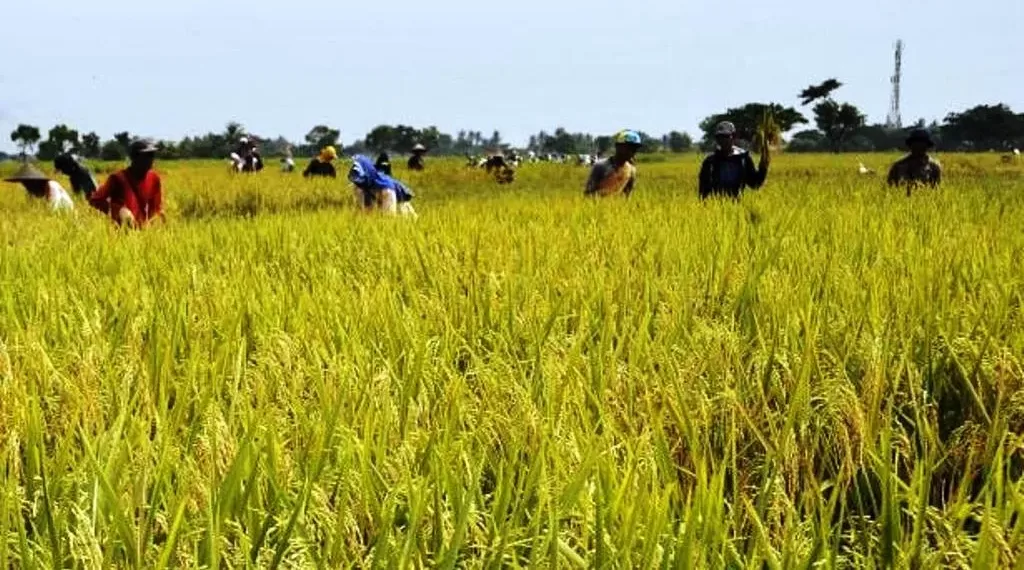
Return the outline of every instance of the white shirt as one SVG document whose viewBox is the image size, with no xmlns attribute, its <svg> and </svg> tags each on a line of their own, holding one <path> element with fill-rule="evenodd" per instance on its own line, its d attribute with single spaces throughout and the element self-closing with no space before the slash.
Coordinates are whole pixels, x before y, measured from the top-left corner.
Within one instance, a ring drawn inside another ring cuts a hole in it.
<svg viewBox="0 0 1024 570">
<path fill-rule="evenodd" d="M 52 210 L 55 211 L 72 210 L 74 207 L 74 202 L 66 190 L 56 181 L 50 180 L 48 184 L 47 200 Z"/>
</svg>

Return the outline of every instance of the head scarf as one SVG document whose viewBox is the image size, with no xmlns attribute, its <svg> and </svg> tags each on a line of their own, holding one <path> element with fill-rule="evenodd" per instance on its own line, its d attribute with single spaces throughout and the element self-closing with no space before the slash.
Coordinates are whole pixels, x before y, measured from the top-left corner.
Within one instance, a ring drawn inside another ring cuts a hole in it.
<svg viewBox="0 0 1024 570">
<path fill-rule="evenodd" d="M 332 161 L 337 158 L 337 152 L 334 146 L 325 146 L 321 151 L 318 159 L 322 162 L 328 162 Z"/>
<path fill-rule="evenodd" d="M 410 200 L 413 194 L 404 184 L 389 176 L 380 172 L 369 158 L 363 155 L 356 155 L 353 159 L 353 165 L 348 174 L 348 179 L 355 185 L 365 191 L 373 191 L 387 189 L 395 191 L 398 201 L 402 202 Z"/>
<path fill-rule="evenodd" d="M 617 133 L 614 137 L 614 142 L 617 144 L 626 144 L 639 146 L 642 145 L 642 139 L 638 132 L 630 130 L 624 130 Z"/>
</svg>

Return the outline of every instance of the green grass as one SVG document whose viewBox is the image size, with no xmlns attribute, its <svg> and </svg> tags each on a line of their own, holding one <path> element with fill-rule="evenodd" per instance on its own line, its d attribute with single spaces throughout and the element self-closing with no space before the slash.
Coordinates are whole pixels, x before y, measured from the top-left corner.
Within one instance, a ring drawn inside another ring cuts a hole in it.
<svg viewBox="0 0 1024 570">
<path fill-rule="evenodd" d="M 358 214 L 342 181 L 310 182 L 269 171 L 255 177 L 229 177 L 221 164 L 162 163 L 170 222 L 143 232 L 121 233 L 81 204 L 73 216 L 53 216 L 11 184 L 0 195 L 0 561 L 0 568 L 534 567 L 683 568 L 1024 568 L 1024 184 L 1020 167 L 998 164 L 995 157 L 946 156 L 947 184 L 941 191 L 906 195 L 856 174 L 856 158 L 782 155 L 764 189 L 736 203 L 696 200 L 697 157 L 640 166 L 640 186 L 631 201 L 588 201 L 581 197 L 584 169 L 549 165 L 525 166 L 513 187 L 498 187 L 479 173 L 435 160 L 425 175 L 403 176 L 418 192 L 416 222 Z M 864 159 L 881 172 L 891 156 Z"/>
</svg>

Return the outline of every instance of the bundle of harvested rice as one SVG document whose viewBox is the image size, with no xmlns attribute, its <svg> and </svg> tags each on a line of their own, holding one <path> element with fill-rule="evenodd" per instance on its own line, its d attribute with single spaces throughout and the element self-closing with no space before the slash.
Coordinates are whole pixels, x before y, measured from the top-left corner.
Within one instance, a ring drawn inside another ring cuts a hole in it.
<svg viewBox="0 0 1024 570">
<path fill-rule="evenodd" d="M 770 152 L 773 148 L 777 149 L 781 147 L 782 139 L 782 131 L 774 117 L 774 112 L 770 108 L 766 109 L 758 126 L 755 141 L 760 152 Z"/>
</svg>

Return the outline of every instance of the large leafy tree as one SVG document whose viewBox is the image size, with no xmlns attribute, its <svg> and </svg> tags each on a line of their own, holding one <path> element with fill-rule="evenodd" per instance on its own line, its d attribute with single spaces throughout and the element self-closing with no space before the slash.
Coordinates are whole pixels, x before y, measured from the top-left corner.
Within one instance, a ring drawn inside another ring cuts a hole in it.
<svg viewBox="0 0 1024 570">
<path fill-rule="evenodd" d="M 452 140 L 450 136 L 443 133 L 435 126 L 430 126 L 418 131 L 416 135 L 417 141 L 433 152 L 446 152 L 452 145 Z"/>
<path fill-rule="evenodd" d="M 442 141 L 447 141 L 448 147 L 461 148 L 467 148 L 477 141 L 477 133 L 461 133 L 458 142 L 452 142 L 451 137 L 440 132 L 434 125 L 421 130 L 411 126 L 398 124 L 394 126 L 390 125 L 379 125 L 366 135 L 365 143 L 366 147 L 376 152 L 389 150 L 401 153 L 410 153 L 416 144 L 422 144 L 429 149 L 435 150 L 442 146 Z"/>
<path fill-rule="evenodd" d="M 395 126 L 389 125 L 378 125 L 367 134 L 365 141 L 366 147 L 375 152 L 391 151 L 408 152 L 416 143 L 417 134 L 413 128 L 402 125 Z"/>
<path fill-rule="evenodd" d="M 81 153 L 84 157 L 92 159 L 99 158 L 101 150 L 101 141 L 99 136 L 94 131 L 81 136 Z"/>
<path fill-rule="evenodd" d="M 420 142 L 420 131 L 413 127 L 400 124 L 394 127 L 394 142 L 391 148 L 395 151 L 402 153 L 410 153 L 415 145 Z"/>
<path fill-rule="evenodd" d="M 787 151 L 794 152 L 818 152 L 827 145 L 827 140 L 823 134 L 817 130 L 811 129 L 801 131 L 794 134 L 791 138 L 787 146 Z"/>
<path fill-rule="evenodd" d="M 830 142 L 834 152 L 839 152 L 843 144 L 853 132 L 865 125 L 865 116 L 857 107 L 849 103 L 839 103 L 831 99 L 827 99 L 814 106 L 815 124 Z"/>
<path fill-rule="evenodd" d="M 102 144 L 100 155 L 100 159 L 107 161 L 119 161 L 124 159 L 127 155 L 126 147 L 116 140 L 109 140 Z"/>
<path fill-rule="evenodd" d="M 865 117 L 856 106 L 850 103 L 841 103 L 834 100 L 832 94 L 844 84 L 831 77 L 820 84 L 808 86 L 799 94 L 802 105 L 806 106 L 816 102 L 813 111 L 817 127 L 829 141 L 833 151 L 838 152 L 842 149 L 842 145 L 850 136 L 854 132 L 865 125 Z"/>
<path fill-rule="evenodd" d="M 340 137 L 340 131 L 329 127 L 325 125 L 315 125 L 305 136 L 305 141 L 316 150 L 327 146 L 338 146 Z"/>
<path fill-rule="evenodd" d="M 29 153 L 41 139 L 41 133 L 39 128 L 31 125 L 19 124 L 17 128 L 10 134 L 10 140 L 18 145 L 22 158 L 26 158 Z"/>
<path fill-rule="evenodd" d="M 665 145 L 672 153 L 680 153 L 688 151 L 692 148 L 693 142 L 690 136 L 684 132 L 672 131 L 665 136 Z"/>
<path fill-rule="evenodd" d="M 800 112 L 791 107 L 786 107 L 777 103 L 749 103 L 740 107 L 727 109 L 725 112 L 707 117 L 699 125 L 703 135 L 703 145 L 708 146 L 713 144 L 715 127 L 722 121 L 732 122 L 737 127 L 737 139 L 751 142 L 766 112 L 770 110 L 782 132 L 787 132 L 793 129 L 797 124 L 807 124 L 807 120 Z"/>
<path fill-rule="evenodd" d="M 1024 145 L 1024 114 L 1015 114 L 1008 105 L 1000 103 L 995 105 L 979 105 L 958 113 L 951 113 L 946 116 L 941 132 L 946 145 L 969 150 L 979 150 L 1002 149 L 1009 147 L 1019 148 Z"/>
<path fill-rule="evenodd" d="M 80 143 L 78 131 L 60 123 L 49 130 L 47 140 L 43 142 L 39 145 L 38 157 L 42 160 L 51 160 L 67 150 L 78 147 Z"/>
<path fill-rule="evenodd" d="M 132 139 L 132 135 L 126 131 L 115 133 L 114 137 L 114 141 L 123 148 L 124 152 L 127 153 Z"/>
<path fill-rule="evenodd" d="M 577 153 L 578 149 L 577 145 L 578 139 L 565 129 L 561 127 L 557 127 L 553 135 L 547 137 L 541 142 L 543 151 L 562 154 L 573 154 Z"/>
</svg>

